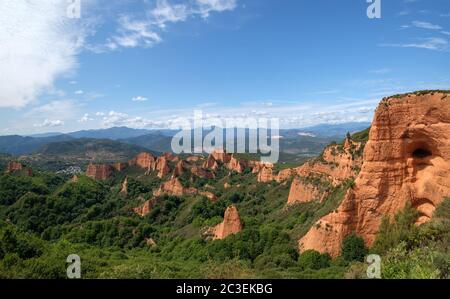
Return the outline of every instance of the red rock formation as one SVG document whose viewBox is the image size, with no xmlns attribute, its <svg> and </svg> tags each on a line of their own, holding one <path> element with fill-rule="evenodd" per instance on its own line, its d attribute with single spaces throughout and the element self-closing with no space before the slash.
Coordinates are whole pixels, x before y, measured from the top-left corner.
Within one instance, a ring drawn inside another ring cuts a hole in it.
<svg viewBox="0 0 450 299">
<path fill-rule="evenodd" d="M 160 157 L 164 157 L 167 161 L 175 162 L 179 162 L 179 157 L 178 157 L 171 153 L 167 152 L 165 153 Z"/>
<path fill-rule="evenodd" d="M 191 156 L 187 158 L 186 161 L 192 163 L 194 163 L 200 161 L 201 158 L 198 156 Z"/>
<path fill-rule="evenodd" d="M 156 162 L 156 169 L 158 172 L 158 177 L 161 178 L 162 178 L 170 173 L 170 167 L 169 167 L 167 158 L 164 156 L 162 156 L 158 158 Z"/>
<path fill-rule="evenodd" d="M 216 149 L 211 154 L 211 155 L 215 160 L 216 161 L 220 162 L 224 164 L 226 164 L 230 162 L 232 156 L 225 151 L 224 150 Z"/>
<path fill-rule="evenodd" d="M 205 169 L 195 166 L 193 166 L 190 170 L 193 175 L 203 178 L 207 179 L 211 179 L 215 178 L 215 177 L 214 173 L 205 170 Z"/>
<path fill-rule="evenodd" d="M 180 181 L 176 178 L 174 178 L 162 184 L 158 190 L 153 194 L 156 196 L 160 196 L 164 194 L 166 194 L 176 196 L 180 196 L 180 197 L 186 194 L 188 194 L 193 190 L 191 190 L 184 188 Z"/>
<path fill-rule="evenodd" d="M 279 172 L 276 178 L 276 181 L 279 182 L 283 182 L 288 180 L 295 176 L 295 170 L 293 169 L 284 169 Z"/>
<path fill-rule="evenodd" d="M 114 169 L 119 172 L 120 172 L 124 170 L 128 167 L 128 163 L 117 163 L 113 165 Z"/>
<path fill-rule="evenodd" d="M 228 169 L 229 169 L 238 173 L 242 173 L 244 171 L 246 167 L 244 162 L 239 160 L 233 155 L 232 155 L 228 164 L 227 165 Z"/>
<path fill-rule="evenodd" d="M 143 152 L 145 153 L 141 153 L 129 162 L 130 167 L 131 166 L 137 166 L 144 169 L 150 170 L 154 170 L 156 167 L 156 158 L 151 153 L 147 153 Z"/>
<path fill-rule="evenodd" d="M 32 176 L 32 169 L 28 167 L 23 166 L 23 164 L 19 162 L 14 161 L 10 161 L 7 166 L 6 171 L 6 173 L 12 173 L 19 172 L 24 173 L 28 176 Z"/>
<path fill-rule="evenodd" d="M 112 166 L 108 165 L 101 165 L 89 164 L 85 175 L 95 180 L 105 180 L 109 178 L 112 174 L 114 172 L 114 168 Z"/>
<path fill-rule="evenodd" d="M 242 229 L 242 225 L 238 211 L 236 207 L 233 205 L 226 209 L 223 222 L 214 227 L 211 227 L 206 230 L 204 234 L 206 236 L 211 236 L 215 240 L 224 239 L 233 234 L 239 233 Z"/>
<path fill-rule="evenodd" d="M 217 197 L 214 193 L 207 191 L 199 191 L 198 194 L 207 198 L 211 201 L 213 202 L 217 201 L 218 198 Z"/>
<path fill-rule="evenodd" d="M 441 92 L 412 94 L 384 99 L 378 107 L 376 111 L 369 138 L 364 150 L 364 162 L 354 187 L 348 191 L 340 207 L 334 212 L 320 219 L 299 242 L 300 250 L 314 249 L 323 252 L 327 252 L 334 256 L 339 255 L 342 241 L 351 231 L 363 237 L 369 246 L 373 244 L 382 219 L 386 215 L 392 218 L 409 202 L 421 214 L 417 224 L 425 223 L 430 219 L 435 208 L 446 197 L 450 195 L 450 96 Z"/>
<path fill-rule="evenodd" d="M 122 184 L 120 193 L 127 194 L 128 192 L 128 177 L 126 177 Z"/>
<path fill-rule="evenodd" d="M 291 187 L 288 199 L 288 205 L 292 205 L 298 203 L 302 203 L 314 201 L 318 200 L 320 201 L 325 197 L 325 193 L 321 192 L 317 187 L 304 181 L 297 177 L 293 181 Z"/>
<path fill-rule="evenodd" d="M 209 155 L 206 161 L 204 162 L 203 167 L 207 169 L 214 170 L 214 171 L 218 169 L 219 167 L 218 163 L 217 162 L 213 156 L 214 155 Z"/>
<path fill-rule="evenodd" d="M 142 217 L 144 217 L 150 213 L 154 206 L 155 202 L 154 200 L 147 200 L 141 205 L 140 206 L 133 209 L 135 213 Z"/>
<path fill-rule="evenodd" d="M 185 170 L 185 162 L 182 160 L 180 160 L 176 166 L 172 174 L 172 178 L 175 178 L 180 176 L 184 174 Z"/>
<path fill-rule="evenodd" d="M 152 248 L 157 246 L 157 245 L 153 238 L 145 238 L 145 239 L 147 246 L 152 247 Z"/>
<path fill-rule="evenodd" d="M 79 177 L 76 175 L 74 175 L 70 181 L 72 183 L 77 183 L 79 181 Z"/>
<path fill-rule="evenodd" d="M 257 181 L 263 183 L 271 182 L 274 180 L 273 169 L 271 166 L 268 166 L 264 165 L 258 174 Z"/>
</svg>

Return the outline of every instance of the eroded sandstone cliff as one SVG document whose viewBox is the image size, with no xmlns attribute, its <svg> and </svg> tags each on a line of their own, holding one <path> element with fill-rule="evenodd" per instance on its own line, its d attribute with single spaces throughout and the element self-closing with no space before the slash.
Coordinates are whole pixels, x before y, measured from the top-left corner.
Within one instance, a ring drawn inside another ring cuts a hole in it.
<svg viewBox="0 0 450 299">
<path fill-rule="evenodd" d="M 314 249 L 323 252 L 327 252 L 334 256 L 339 255 L 342 242 L 347 235 L 353 232 L 363 237 L 369 247 L 373 244 L 383 216 L 393 217 L 409 202 L 419 213 L 418 225 L 424 223 L 430 219 L 435 208 L 445 197 L 450 195 L 450 94 L 439 92 L 422 92 L 383 99 L 376 111 L 370 133 L 369 140 L 365 147 L 363 165 L 352 189 L 348 190 L 342 203 L 336 211 L 320 219 L 299 242 L 300 250 Z"/>
</svg>

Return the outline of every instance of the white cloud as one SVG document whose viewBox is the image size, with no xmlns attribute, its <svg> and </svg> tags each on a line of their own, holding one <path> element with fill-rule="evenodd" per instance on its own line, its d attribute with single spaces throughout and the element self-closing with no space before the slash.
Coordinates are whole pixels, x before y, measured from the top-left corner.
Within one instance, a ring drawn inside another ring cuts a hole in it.
<svg viewBox="0 0 450 299">
<path fill-rule="evenodd" d="M 141 96 L 135 96 L 137 97 L 133 97 L 132 100 L 134 102 L 143 102 L 148 100 L 148 98 Z"/>
<path fill-rule="evenodd" d="M 156 122 L 140 117 L 132 117 L 127 114 L 114 111 L 111 111 L 103 117 L 102 126 L 106 127 L 127 126 L 133 128 L 141 128 L 154 126 L 158 126 Z"/>
<path fill-rule="evenodd" d="M 450 35 L 450 32 L 446 31 L 441 31 L 441 33 L 446 35 Z"/>
<path fill-rule="evenodd" d="M 34 124 L 34 127 L 39 128 L 43 128 L 54 127 L 63 126 L 64 124 L 64 122 L 60 120 L 53 120 L 45 119 L 42 123 L 36 124 Z"/>
<path fill-rule="evenodd" d="M 147 12 L 147 17 L 143 18 L 139 18 L 131 15 L 122 15 L 118 20 L 118 26 L 117 33 L 106 41 L 104 44 L 87 46 L 86 48 L 96 53 L 101 53 L 116 50 L 121 48 L 133 48 L 138 47 L 149 48 L 163 41 L 161 34 L 166 28 L 169 23 L 174 23 L 185 22 L 191 17 L 200 16 L 205 19 L 209 17 L 212 12 L 221 12 L 234 10 L 237 6 L 237 0 L 193 0 L 175 4 L 171 3 L 167 0 L 157 0 L 154 8 Z"/>
<path fill-rule="evenodd" d="M 77 95 L 80 95 L 84 94 L 84 91 L 82 90 L 79 90 L 75 91 L 76 96 Z"/>
<path fill-rule="evenodd" d="M 150 13 L 153 18 L 153 23 L 157 25 L 161 28 L 165 28 L 167 22 L 175 23 L 185 21 L 189 15 L 188 7 L 184 4 L 180 4 L 170 5 L 167 0 L 158 0 L 155 8 Z"/>
<path fill-rule="evenodd" d="M 217 12 L 230 11 L 235 9 L 237 5 L 237 0 L 196 0 L 197 3 L 199 7 L 199 12 L 204 18 L 209 17 L 210 12 Z"/>
<path fill-rule="evenodd" d="M 87 112 L 79 121 L 81 123 L 86 123 L 93 120 Z"/>
<path fill-rule="evenodd" d="M 391 72 L 391 69 L 387 68 L 380 68 L 382 69 L 370 70 L 369 73 L 374 74 L 386 74 Z"/>
<path fill-rule="evenodd" d="M 138 20 L 134 20 L 129 16 L 122 16 L 119 20 L 119 35 L 113 37 L 113 41 L 110 47 L 121 46 L 121 47 L 130 48 L 140 46 L 145 47 L 149 47 L 162 41 L 162 40 L 158 33 L 154 32 L 150 24 L 144 20 L 142 21 Z"/>
<path fill-rule="evenodd" d="M 37 116 L 42 117 L 42 116 L 50 118 L 68 119 L 74 116 L 77 111 L 78 107 L 72 100 L 60 100 L 56 101 L 52 101 L 48 103 L 41 106 L 36 107 L 30 110 L 29 112 L 25 113 L 25 116 Z"/>
<path fill-rule="evenodd" d="M 23 107 L 32 102 L 42 93 L 51 88 L 55 80 L 60 76 L 74 70 L 77 64 L 76 55 L 83 44 L 84 36 L 84 29 L 76 20 L 67 18 L 66 14 L 67 6 L 67 1 L 50 0 L 46 1 L 32 0 L 25 1 L 9 0 L 1 0 L 0 5 L 0 59 L 1 63 L 0 82 L 0 107 L 11 107 L 18 108 Z"/>
<path fill-rule="evenodd" d="M 387 47 L 391 47 L 412 48 L 417 48 L 430 50 L 443 51 L 448 51 L 449 49 L 448 41 L 442 38 L 432 37 L 434 38 L 427 38 L 421 39 L 421 42 L 414 43 L 394 44 L 382 44 L 379 46 Z"/>
<path fill-rule="evenodd" d="M 418 28 L 434 30 L 441 30 L 442 28 L 441 26 L 433 24 L 428 22 L 418 21 L 414 21 L 412 22 L 413 26 L 414 26 Z"/>
</svg>

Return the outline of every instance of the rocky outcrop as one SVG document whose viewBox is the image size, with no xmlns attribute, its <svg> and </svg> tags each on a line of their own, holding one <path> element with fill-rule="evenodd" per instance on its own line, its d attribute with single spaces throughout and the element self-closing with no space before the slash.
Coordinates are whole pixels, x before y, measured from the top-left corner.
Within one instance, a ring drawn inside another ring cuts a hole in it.
<svg viewBox="0 0 450 299">
<path fill-rule="evenodd" d="M 200 161 L 201 159 L 201 157 L 197 156 L 191 156 L 187 158 L 186 161 L 190 163 L 194 163 Z"/>
<path fill-rule="evenodd" d="M 128 177 L 126 177 L 121 186 L 121 190 L 120 193 L 125 194 L 129 193 L 128 192 Z"/>
<path fill-rule="evenodd" d="M 170 173 L 170 169 L 167 158 L 164 156 L 162 156 L 158 158 L 156 162 L 156 169 L 158 173 L 157 175 L 159 178 L 163 178 L 164 177 Z"/>
<path fill-rule="evenodd" d="M 128 163 L 115 163 L 113 166 L 116 171 L 120 172 L 124 170 L 128 167 Z"/>
<path fill-rule="evenodd" d="M 154 206 L 155 202 L 154 200 L 147 200 L 141 205 L 133 209 L 135 213 L 139 215 L 140 217 L 144 217 L 148 215 L 150 213 Z"/>
<path fill-rule="evenodd" d="M 227 165 L 228 169 L 234 171 L 238 173 L 243 173 L 246 167 L 245 163 L 236 158 L 234 155 L 232 155 L 228 164 Z"/>
<path fill-rule="evenodd" d="M 353 188 L 348 191 L 342 203 L 336 211 L 320 219 L 299 242 L 300 250 L 314 249 L 323 252 L 327 252 L 334 256 L 339 255 L 342 241 L 349 234 L 353 232 L 363 237 L 369 247 L 373 244 L 383 216 L 393 217 L 409 203 L 419 212 L 418 224 L 425 223 L 431 218 L 436 206 L 446 197 L 450 195 L 450 94 L 439 92 L 420 92 L 414 94 L 410 94 L 383 99 L 376 111 L 370 132 L 369 140 L 364 149 L 364 163 Z"/>
<path fill-rule="evenodd" d="M 218 170 L 219 166 L 216 160 L 213 155 L 209 155 L 207 159 L 204 163 L 203 166 L 205 169 L 209 169 L 214 171 Z"/>
<path fill-rule="evenodd" d="M 199 191 L 198 194 L 205 197 L 211 201 L 214 202 L 218 200 L 217 196 L 213 193 L 208 191 Z"/>
<path fill-rule="evenodd" d="M 275 178 L 273 174 L 273 169 L 271 166 L 267 166 L 265 164 L 259 172 L 257 177 L 257 181 L 262 183 L 266 183 L 274 181 Z"/>
<path fill-rule="evenodd" d="M 95 180 L 105 180 L 109 178 L 113 173 L 114 172 L 114 168 L 112 166 L 103 164 L 101 165 L 91 164 L 87 167 L 86 176 L 87 176 Z"/>
<path fill-rule="evenodd" d="M 232 155 L 223 150 L 217 149 L 213 151 L 210 156 L 212 156 L 213 157 L 215 161 L 221 162 L 222 164 L 226 164 L 230 162 L 232 157 Z"/>
<path fill-rule="evenodd" d="M 147 246 L 151 247 L 152 248 L 157 247 L 157 244 L 153 238 L 145 238 L 145 239 Z"/>
<path fill-rule="evenodd" d="M 177 178 L 173 178 L 173 179 L 163 183 L 158 190 L 155 191 L 154 195 L 156 196 L 160 196 L 164 194 L 166 194 L 176 196 L 183 196 L 185 193 L 185 189 L 181 183 Z"/>
<path fill-rule="evenodd" d="M 192 174 L 198 177 L 207 179 L 211 179 L 215 178 L 215 177 L 214 173 L 206 170 L 200 167 L 194 166 L 190 169 L 190 170 Z"/>
<path fill-rule="evenodd" d="M 156 157 L 154 156 L 150 153 L 147 153 L 143 152 L 145 153 L 141 153 L 129 162 L 130 167 L 131 166 L 135 166 L 148 170 L 154 170 L 156 167 Z"/>
<path fill-rule="evenodd" d="M 293 181 L 290 190 L 288 200 L 288 205 L 293 205 L 293 204 L 309 202 L 314 201 L 320 201 L 327 195 L 323 192 L 316 186 L 301 179 L 297 177 Z"/>
<path fill-rule="evenodd" d="M 6 173 L 14 173 L 18 172 L 26 174 L 28 176 L 32 176 L 32 169 L 28 167 L 25 167 L 22 163 L 14 161 L 10 161 L 7 166 L 6 169 Z"/>
<path fill-rule="evenodd" d="M 227 208 L 224 215 L 224 220 L 218 225 L 211 229 L 209 233 L 213 235 L 213 240 L 224 239 L 233 234 L 239 233 L 242 229 L 242 225 L 240 217 L 237 209 L 234 205 Z"/>
<path fill-rule="evenodd" d="M 177 164 L 172 174 L 172 178 L 176 178 L 182 176 L 185 172 L 185 168 L 186 166 L 184 161 L 182 160 L 180 160 Z"/>
</svg>

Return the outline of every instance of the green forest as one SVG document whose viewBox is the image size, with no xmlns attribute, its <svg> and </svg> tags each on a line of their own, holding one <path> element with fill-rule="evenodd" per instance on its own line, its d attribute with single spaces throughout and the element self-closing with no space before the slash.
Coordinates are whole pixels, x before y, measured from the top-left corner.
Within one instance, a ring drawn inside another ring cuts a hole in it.
<svg viewBox="0 0 450 299">
<path fill-rule="evenodd" d="M 319 218 L 335 210 L 341 201 L 347 189 L 353 186 L 352 180 L 331 190 L 324 203 L 313 202 L 287 207 L 286 202 L 290 184 L 276 183 L 262 184 L 257 182 L 254 174 L 247 171 L 229 176 L 225 171 L 212 180 L 200 179 L 189 183 L 199 186 L 212 185 L 218 198 L 216 203 L 198 195 L 181 197 L 160 196 L 151 212 L 143 218 L 132 212 L 144 199 L 148 199 L 161 182 L 157 177 L 144 175 L 144 171 L 132 168 L 105 181 L 98 182 L 81 175 L 75 183 L 69 176 L 36 170 L 32 177 L 17 173 L 0 175 L 0 278 L 66 278 L 67 258 L 72 253 L 81 257 L 82 278 L 134 278 L 138 279 L 159 278 L 367 278 L 365 257 L 371 252 L 382 256 L 382 278 L 447 278 L 450 258 L 449 244 L 450 199 L 437 208 L 431 222 L 419 227 L 414 224 L 417 216 L 411 207 L 407 207 L 392 221 L 384 218 L 380 233 L 373 248 L 367 248 L 360 236 L 350 235 L 343 241 L 341 257 L 333 259 L 328 255 L 313 251 L 297 252 L 297 242 Z M 244 227 L 242 231 L 223 240 L 208 240 L 201 235 L 204 228 L 221 223 L 226 206 L 237 205 Z M 120 193 L 121 183 L 128 175 L 128 193 Z M 233 187 L 224 190 L 223 183 L 230 182 Z M 147 244 L 150 237 L 157 244 Z"/>
</svg>

